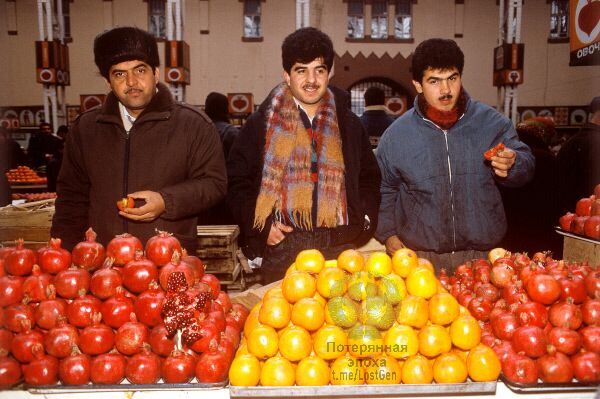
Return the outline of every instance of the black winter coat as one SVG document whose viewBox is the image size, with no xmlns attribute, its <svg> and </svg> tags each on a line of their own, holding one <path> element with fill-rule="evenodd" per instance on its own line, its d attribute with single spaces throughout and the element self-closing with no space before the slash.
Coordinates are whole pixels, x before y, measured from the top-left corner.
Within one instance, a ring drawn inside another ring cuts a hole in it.
<svg viewBox="0 0 600 399">
<path fill-rule="evenodd" d="M 363 245 L 373 236 L 377 223 L 377 217 L 380 201 L 379 189 L 381 177 L 377 163 L 369 143 L 368 136 L 358 117 L 351 111 L 346 93 L 338 89 L 330 87 L 334 94 L 336 106 L 336 112 L 341 135 L 345 168 L 345 183 L 348 207 L 349 225 L 332 228 L 332 246 L 351 242 L 358 246 Z M 258 111 L 250 116 L 241 130 L 231 149 L 227 162 L 228 179 L 229 183 L 227 198 L 228 207 L 235 221 L 240 225 L 242 249 L 247 257 L 251 259 L 263 255 L 272 220 L 272 215 L 267 221 L 263 230 L 257 230 L 253 226 L 255 207 L 261 184 L 266 134 L 266 112 L 271 102 L 270 95 L 261 105 Z M 365 224 L 365 215 L 371 221 Z"/>
</svg>

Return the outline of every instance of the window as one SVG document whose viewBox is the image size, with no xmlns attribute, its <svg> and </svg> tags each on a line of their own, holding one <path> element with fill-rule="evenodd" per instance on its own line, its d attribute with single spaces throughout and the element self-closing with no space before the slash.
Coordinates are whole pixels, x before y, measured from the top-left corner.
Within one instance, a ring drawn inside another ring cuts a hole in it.
<svg viewBox="0 0 600 399">
<path fill-rule="evenodd" d="M 348 0 L 348 38 L 364 38 L 364 2 L 361 0 Z"/>
<path fill-rule="evenodd" d="M 411 3 L 412 0 L 396 0 L 395 5 L 394 32 L 395 38 L 400 39 L 408 39 L 412 38 L 412 26 Z"/>
<path fill-rule="evenodd" d="M 387 38 L 387 29 L 388 25 L 387 21 L 388 15 L 388 9 L 387 0 L 373 0 L 372 5 L 371 28 L 371 37 L 374 38 L 383 39 Z"/>
<path fill-rule="evenodd" d="M 244 0 L 244 37 L 251 38 L 257 38 L 262 37 L 261 22 L 261 7 L 260 0 Z"/>
<path fill-rule="evenodd" d="M 550 28 L 550 33 L 549 37 L 552 39 L 561 39 L 568 38 L 568 21 L 569 17 L 568 13 L 569 7 L 569 0 L 553 0 L 551 3 Z"/>
<path fill-rule="evenodd" d="M 148 29 L 151 34 L 158 39 L 166 39 L 166 7 L 165 0 L 148 0 L 148 13 L 149 21 L 148 23 L 149 29 Z"/>
<path fill-rule="evenodd" d="M 70 20 L 70 0 L 59 0 L 63 17 L 64 40 L 71 41 Z M 60 37 L 60 27 L 57 22 L 54 26 L 54 33 L 56 37 Z M 54 11 L 56 16 L 58 16 L 58 1 L 54 3 Z"/>
<path fill-rule="evenodd" d="M 351 100 L 351 107 L 353 112 L 358 115 L 362 115 L 364 113 L 365 109 L 364 93 L 369 87 L 374 86 L 381 88 L 384 92 L 386 98 L 390 97 L 396 94 L 394 89 L 387 84 L 376 80 L 369 79 L 356 84 L 350 88 Z"/>
</svg>

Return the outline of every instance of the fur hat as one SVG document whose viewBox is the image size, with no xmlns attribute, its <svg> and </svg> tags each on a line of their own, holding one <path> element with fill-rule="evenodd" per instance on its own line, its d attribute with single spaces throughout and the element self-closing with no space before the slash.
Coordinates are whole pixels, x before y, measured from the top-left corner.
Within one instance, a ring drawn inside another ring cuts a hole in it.
<svg viewBox="0 0 600 399">
<path fill-rule="evenodd" d="M 206 98 L 205 103 L 205 110 L 206 114 L 210 117 L 213 122 L 219 121 L 223 121 L 228 122 L 228 101 L 227 97 L 223 94 L 215 92 L 211 92 Z"/>
<path fill-rule="evenodd" d="M 111 66 L 125 61 L 138 60 L 145 62 L 153 68 L 157 68 L 160 64 L 156 39 L 149 33 L 136 27 L 118 27 L 102 33 L 97 36 L 94 41 L 94 52 L 95 62 L 100 71 L 101 75 L 107 79 Z"/>
</svg>

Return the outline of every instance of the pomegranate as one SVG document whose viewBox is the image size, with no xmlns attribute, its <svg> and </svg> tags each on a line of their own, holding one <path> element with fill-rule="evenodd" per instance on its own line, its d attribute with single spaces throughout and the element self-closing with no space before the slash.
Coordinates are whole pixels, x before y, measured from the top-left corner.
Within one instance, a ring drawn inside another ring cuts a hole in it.
<svg viewBox="0 0 600 399">
<path fill-rule="evenodd" d="M 40 345 L 43 351 L 43 336 L 39 331 L 31 330 L 26 326 L 24 331 L 17 334 L 13 337 L 11 344 L 11 353 L 20 363 L 29 363 L 34 359 L 34 355 L 32 351 L 33 347 L 37 345 Z"/>
<path fill-rule="evenodd" d="M 154 353 L 155 353 L 161 356 L 168 356 L 174 349 L 174 339 L 168 337 L 168 333 L 164 324 L 160 324 L 153 327 L 149 334 L 148 341 Z"/>
<path fill-rule="evenodd" d="M 586 351 L 595 352 L 600 354 L 600 326 L 587 326 L 579 330 L 580 335 L 582 340 L 582 346 Z"/>
<path fill-rule="evenodd" d="M 158 266 L 163 266 L 170 262 L 175 251 L 179 252 L 181 255 L 182 249 L 180 242 L 173 234 L 163 231 L 157 231 L 157 234 L 149 239 L 146 244 L 145 249 L 146 255 L 148 259 Z"/>
<path fill-rule="evenodd" d="M 210 351 L 202 354 L 200 357 L 196 366 L 196 377 L 199 383 L 215 383 L 225 381 L 227 377 L 229 364 L 227 357 L 224 353 L 217 351 Z"/>
<path fill-rule="evenodd" d="M 590 325 L 596 325 L 596 326 L 600 325 L 600 297 L 595 299 L 588 299 L 581 305 L 582 317 L 585 324 Z"/>
<path fill-rule="evenodd" d="M 124 356 L 116 352 L 104 353 L 94 358 L 91 363 L 90 376 L 91 381 L 95 384 L 118 384 L 125 378 L 126 359 Z"/>
<path fill-rule="evenodd" d="M 584 278 L 570 273 L 567 277 L 562 278 L 558 280 L 561 286 L 561 294 L 560 299 L 564 301 L 569 297 L 573 299 L 573 303 L 577 304 L 581 304 L 587 297 L 585 282 Z"/>
<path fill-rule="evenodd" d="M 37 257 L 34 251 L 24 247 L 24 240 L 20 238 L 16 240 L 16 246 L 13 250 L 9 252 L 5 259 L 4 267 L 7 273 L 14 276 L 25 276 L 31 273 L 33 265 L 37 263 Z"/>
<path fill-rule="evenodd" d="M 95 313 L 93 317 L 93 324 L 86 327 L 80 332 L 79 340 L 80 344 L 79 345 L 82 352 L 89 355 L 98 355 L 103 354 L 111 350 L 114 345 L 114 334 L 113 329 L 101 322 L 101 313 Z"/>
<path fill-rule="evenodd" d="M 556 301 L 561 296 L 561 287 L 557 280 L 547 274 L 539 273 L 531 276 L 526 285 L 526 290 L 531 299 L 545 305 L 550 305 Z"/>
<path fill-rule="evenodd" d="M 59 362 L 58 372 L 59 378 L 64 385 L 82 385 L 86 384 L 90 381 L 91 363 L 91 358 L 87 355 L 82 353 L 77 346 L 73 346 L 72 352 L 69 356 L 62 359 Z"/>
<path fill-rule="evenodd" d="M 580 349 L 581 345 L 581 338 L 580 334 L 573 330 L 563 327 L 554 327 L 548 332 L 547 337 L 548 343 L 553 346 L 559 351 L 567 355 L 571 355 L 575 353 Z"/>
<path fill-rule="evenodd" d="M 94 313 L 99 313 L 101 309 L 102 303 L 99 299 L 91 295 L 85 295 L 85 291 L 82 290 L 79 297 L 73 300 L 67 307 L 67 316 L 71 324 L 79 328 L 83 328 L 92 324 L 93 317 Z"/>
<path fill-rule="evenodd" d="M 5 390 L 12 388 L 15 385 L 20 382 L 22 375 L 21 370 L 21 366 L 18 361 L 8 356 L 4 355 L 0 355 L 0 389 Z"/>
<path fill-rule="evenodd" d="M 600 382 L 600 354 L 593 352 L 579 352 L 571 357 L 571 361 L 574 373 L 576 379 L 582 382 L 596 383 Z"/>
<path fill-rule="evenodd" d="M 29 364 L 22 365 L 24 380 L 26 384 L 37 386 L 42 385 L 55 385 L 58 381 L 58 361 L 55 357 L 47 355 L 44 352 L 43 346 L 41 344 L 33 346 L 32 350 L 34 358 Z"/>
<path fill-rule="evenodd" d="M 102 318 L 107 325 L 116 329 L 117 329 L 130 320 L 131 313 L 134 312 L 134 306 L 132 300 L 126 297 L 125 291 L 122 287 L 118 287 L 115 295 L 104 302 L 101 307 Z"/>
<path fill-rule="evenodd" d="M 72 262 L 77 266 L 86 270 L 91 273 L 102 265 L 106 256 L 105 250 L 102 244 L 96 242 L 97 234 L 90 227 L 85 234 L 85 240 L 77 244 L 72 251 Z"/>
<path fill-rule="evenodd" d="M 59 321 L 57 326 L 48 331 L 44 339 L 44 346 L 48 354 L 60 359 L 70 355 L 72 351 L 72 345 L 79 345 L 79 334 L 77 329 L 72 325 L 67 323 L 65 319 L 59 320 Z"/>
<path fill-rule="evenodd" d="M 27 330 L 33 327 L 35 323 L 34 311 L 32 306 L 24 304 L 14 304 L 4 308 L 4 315 L 5 321 L 4 326 L 11 331 L 17 333 Z"/>
<path fill-rule="evenodd" d="M 147 341 L 149 332 L 147 327 L 143 324 L 137 321 L 134 313 L 131 313 L 130 317 L 130 321 L 125 323 L 118 328 L 115 337 L 115 347 L 121 354 L 128 355 L 133 355 L 141 351 L 145 342 Z"/>
<path fill-rule="evenodd" d="M 135 301 L 134 310 L 138 320 L 142 323 L 150 327 L 155 326 L 163 322 L 161 314 L 162 307 L 165 297 L 165 293 L 155 281 L 152 281 L 147 291 L 142 292 Z"/>
<path fill-rule="evenodd" d="M 146 346 L 138 353 L 129 358 L 125 370 L 125 376 L 130 383 L 135 384 L 154 384 L 161 378 L 161 361 L 159 356 L 151 352 L 148 346 Z"/>
<path fill-rule="evenodd" d="M 180 350 L 174 350 L 169 355 L 162 363 L 162 367 L 161 371 L 162 377 L 165 383 L 189 383 L 195 375 L 195 370 L 197 361 L 196 358 L 192 355 Z"/>
<path fill-rule="evenodd" d="M 88 271 L 77 267 L 76 265 L 68 269 L 60 271 L 55 277 L 54 284 L 58 295 L 66 299 L 74 299 L 81 295 L 82 290 L 83 291 L 87 292 L 90 286 L 90 276 Z"/>
<path fill-rule="evenodd" d="M 39 264 L 44 273 L 55 274 L 70 267 L 72 259 L 69 251 L 61 247 L 61 238 L 51 238 L 49 244 L 45 247 L 40 248 L 37 253 Z"/>
<path fill-rule="evenodd" d="M 597 240 L 600 239 L 600 215 L 595 215 L 589 217 L 584 224 L 584 234 L 589 237 Z"/>
<path fill-rule="evenodd" d="M 56 326 L 59 318 L 67 318 L 67 304 L 65 300 L 60 298 L 56 298 L 54 287 L 53 285 L 48 285 L 48 299 L 43 301 L 35 308 L 34 315 L 37 326 L 43 329 L 48 330 Z"/>
<path fill-rule="evenodd" d="M 539 372 L 539 376 L 543 382 L 550 383 L 570 383 L 574 377 L 573 368 L 570 359 L 565 354 L 558 352 L 553 348 L 548 354 L 544 355 L 536 360 Z"/>
<path fill-rule="evenodd" d="M 548 322 L 548 312 L 546 308 L 541 304 L 537 302 L 528 302 L 519 304 L 516 308 L 515 313 L 521 325 L 533 325 L 542 328 L 544 328 Z"/>
<path fill-rule="evenodd" d="M 205 272 L 205 267 L 201 259 L 196 256 L 190 255 L 184 250 L 183 255 L 181 261 L 187 264 L 192 268 L 194 275 L 194 281 L 197 282 L 201 279 Z"/>
<path fill-rule="evenodd" d="M 166 264 L 160 269 L 159 278 L 160 285 L 166 292 L 168 279 L 171 273 L 176 272 L 183 272 L 187 283 L 188 287 L 192 287 L 194 283 L 194 272 L 189 264 L 181 262 L 180 256 L 180 252 L 175 251 L 172 258 L 170 262 Z"/>
<path fill-rule="evenodd" d="M 118 266 L 123 266 L 134 259 L 136 250 L 143 251 L 143 246 L 140 240 L 128 233 L 115 236 L 108 244 L 106 250 L 106 256 L 114 259 L 114 264 Z"/>
<path fill-rule="evenodd" d="M 532 384 L 537 382 L 538 376 L 538 368 L 536 362 L 527 356 L 516 353 L 518 354 L 509 355 L 502 364 L 502 372 L 507 379 L 513 382 L 527 384 Z"/>
<path fill-rule="evenodd" d="M 529 325 L 531 326 L 522 326 L 516 329 L 513 334 L 512 341 L 514 350 L 518 353 L 523 353 L 527 356 L 533 358 L 537 358 L 545 354 L 547 350 L 547 341 L 543 330 L 539 327 Z"/>
<path fill-rule="evenodd" d="M 591 197 L 584 197 L 586 198 L 581 198 L 576 204 L 575 214 L 576 212 L 577 216 L 590 216 L 591 212 L 591 209 L 593 201 Z"/>
<path fill-rule="evenodd" d="M 48 287 L 52 282 L 52 276 L 47 273 L 43 273 L 38 265 L 33 265 L 32 274 L 25 278 L 22 285 L 23 299 L 25 303 L 34 302 L 40 302 L 48 298 Z"/>
<path fill-rule="evenodd" d="M 505 312 L 502 313 L 492 318 L 491 319 L 491 325 L 495 336 L 502 340 L 511 340 L 516 329 L 519 328 L 519 323 L 517 319 L 514 314 Z"/>
<path fill-rule="evenodd" d="M 158 279 L 158 269 L 152 261 L 144 257 L 142 251 L 136 252 L 134 260 L 126 264 L 122 271 L 122 279 L 124 287 L 134 293 L 138 294 L 148 289 L 150 282 Z"/>
<path fill-rule="evenodd" d="M 122 286 L 122 278 L 121 274 L 117 269 L 113 268 L 113 258 L 107 258 L 102 267 L 94 272 L 90 280 L 90 291 L 98 298 L 103 300 L 115 295 L 117 287 Z"/>
<path fill-rule="evenodd" d="M 0 357 L 2 357 L 2 354 L 6 354 L 10 353 L 11 345 L 14 334 L 8 330 L 1 328 L 0 329 Z"/>
<path fill-rule="evenodd" d="M 215 275 L 207 273 L 202 276 L 202 277 L 200 281 L 203 283 L 208 285 L 211 289 L 212 294 L 212 298 L 215 299 L 218 297 L 220 291 L 220 281 Z"/>
<path fill-rule="evenodd" d="M 23 298 L 23 286 L 24 278 L 17 276 L 5 275 L 0 278 L 0 307 L 6 307 L 6 306 L 19 303 Z"/>
<path fill-rule="evenodd" d="M 598 271 L 593 271 L 587 274 L 584 280 L 585 287 L 588 295 L 592 298 L 600 298 L 600 270 Z"/>
<path fill-rule="evenodd" d="M 499 288 L 503 288 L 510 283 L 514 274 L 514 267 L 510 266 L 515 264 L 508 258 L 500 258 L 495 261 L 490 274 L 490 279 L 493 285 Z"/>
</svg>

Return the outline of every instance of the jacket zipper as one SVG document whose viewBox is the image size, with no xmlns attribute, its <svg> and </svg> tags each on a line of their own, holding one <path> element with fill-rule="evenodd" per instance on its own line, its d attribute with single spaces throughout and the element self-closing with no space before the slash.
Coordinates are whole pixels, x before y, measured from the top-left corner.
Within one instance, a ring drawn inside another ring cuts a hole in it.
<svg viewBox="0 0 600 399">
<path fill-rule="evenodd" d="M 128 190 L 128 171 L 130 148 L 130 132 L 126 132 L 126 136 L 124 162 L 124 172 L 123 177 L 124 175 L 123 186 L 123 197 L 127 196 Z M 128 233 L 128 222 L 126 218 L 123 218 L 123 231 Z"/>
<path fill-rule="evenodd" d="M 423 120 L 432 124 L 443 133 L 445 141 L 447 157 L 447 164 L 449 175 L 449 185 L 451 209 L 452 220 L 453 240 L 453 245 L 454 251 L 456 248 L 456 234 L 455 217 L 454 200 L 452 179 L 451 162 L 450 163 L 449 149 L 447 135 L 447 131 L 438 126 L 437 124 L 430 120 L 424 117 L 422 117 Z M 461 116 L 459 119 L 463 118 Z"/>
</svg>

